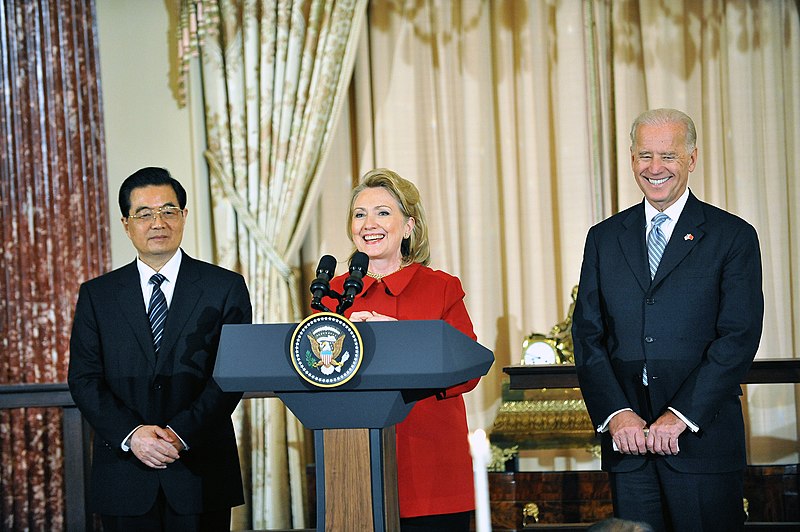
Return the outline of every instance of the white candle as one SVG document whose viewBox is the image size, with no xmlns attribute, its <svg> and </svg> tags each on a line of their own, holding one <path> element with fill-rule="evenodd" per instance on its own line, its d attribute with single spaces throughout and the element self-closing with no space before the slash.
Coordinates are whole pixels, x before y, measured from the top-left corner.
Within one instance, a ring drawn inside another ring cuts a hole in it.
<svg viewBox="0 0 800 532">
<path fill-rule="evenodd" d="M 488 480 L 487 466 L 491 458 L 491 454 L 489 441 L 484 431 L 479 429 L 468 436 L 473 463 L 474 483 L 475 492 L 476 510 L 475 522 L 476 526 L 476 532 L 488 532 L 492 531 L 490 514 Z"/>
</svg>

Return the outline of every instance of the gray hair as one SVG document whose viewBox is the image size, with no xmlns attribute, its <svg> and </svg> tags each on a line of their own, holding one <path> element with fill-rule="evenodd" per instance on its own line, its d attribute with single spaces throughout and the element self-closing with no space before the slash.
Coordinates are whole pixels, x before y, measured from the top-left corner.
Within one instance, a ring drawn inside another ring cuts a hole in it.
<svg viewBox="0 0 800 532">
<path fill-rule="evenodd" d="M 685 142 L 685 146 L 688 153 L 690 153 L 695 149 L 697 138 L 696 129 L 693 121 L 687 114 L 675 109 L 662 108 L 645 111 L 634 120 L 630 131 L 631 145 L 632 150 L 636 143 L 636 137 L 638 130 L 641 125 L 657 126 L 677 123 L 683 125 L 686 131 Z"/>
</svg>

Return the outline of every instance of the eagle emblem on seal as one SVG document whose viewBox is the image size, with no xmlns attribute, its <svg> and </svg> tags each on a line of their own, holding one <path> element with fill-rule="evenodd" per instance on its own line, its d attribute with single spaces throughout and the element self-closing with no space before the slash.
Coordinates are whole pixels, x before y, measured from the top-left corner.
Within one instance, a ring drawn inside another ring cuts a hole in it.
<svg viewBox="0 0 800 532">
<path fill-rule="evenodd" d="M 335 371 L 340 371 L 340 367 L 349 359 L 349 354 L 345 352 L 345 355 L 340 362 L 338 359 L 341 354 L 345 338 L 345 334 L 341 334 L 335 337 L 329 335 L 321 336 L 317 338 L 310 334 L 307 334 L 311 347 L 313 353 L 317 359 L 311 366 L 315 368 L 319 368 L 322 373 L 326 375 L 330 375 Z"/>
<path fill-rule="evenodd" d="M 312 385 L 323 388 L 333 388 L 349 382 L 357 373 L 363 359 L 363 351 L 362 340 L 359 332 L 346 317 L 328 312 L 319 312 L 311 315 L 299 323 L 292 334 L 289 357 L 298 376 Z"/>
</svg>

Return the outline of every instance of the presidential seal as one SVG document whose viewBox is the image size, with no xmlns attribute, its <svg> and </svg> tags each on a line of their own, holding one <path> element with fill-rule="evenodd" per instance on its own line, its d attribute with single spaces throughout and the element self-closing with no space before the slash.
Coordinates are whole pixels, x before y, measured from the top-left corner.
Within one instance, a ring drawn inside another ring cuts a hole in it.
<svg viewBox="0 0 800 532">
<path fill-rule="evenodd" d="M 323 312 L 309 316 L 298 325 L 293 334 L 290 349 L 290 356 L 295 370 L 303 379 L 316 386 L 329 388 L 339 386 L 347 382 L 358 372 L 363 358 L 362 341 L 359 333 L 351 322 L 343 316 L 329 312 Z"/>
</svg>

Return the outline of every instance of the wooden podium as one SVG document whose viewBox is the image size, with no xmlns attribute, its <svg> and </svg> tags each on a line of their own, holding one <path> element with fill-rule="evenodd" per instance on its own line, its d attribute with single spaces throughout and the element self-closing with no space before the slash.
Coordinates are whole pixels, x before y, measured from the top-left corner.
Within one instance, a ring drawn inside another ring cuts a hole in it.
<svg viewBox="0 0 800 532">
<path fill-rule="evenodd" d="M 416 401 L 444 389 L 486 374 L 494 361 L 493 353 L 442 320 L 361 323 L 355 325 L 362 339 L 363 359 L 359 371 L 351 380 L 335 388 L 321 388 L 301 378 L 294 369 L 290 352 L 291 339 L 297 324 L 224 325 L 213 378 L 225 392 L 273 392 L 289 408 L 305 427 L 314 431 L 316 463 L 317 529 L 326 531 L 357 530 L 395 531 L 399 529 L 394 425 L 405 419 Z"/>
</svg>

